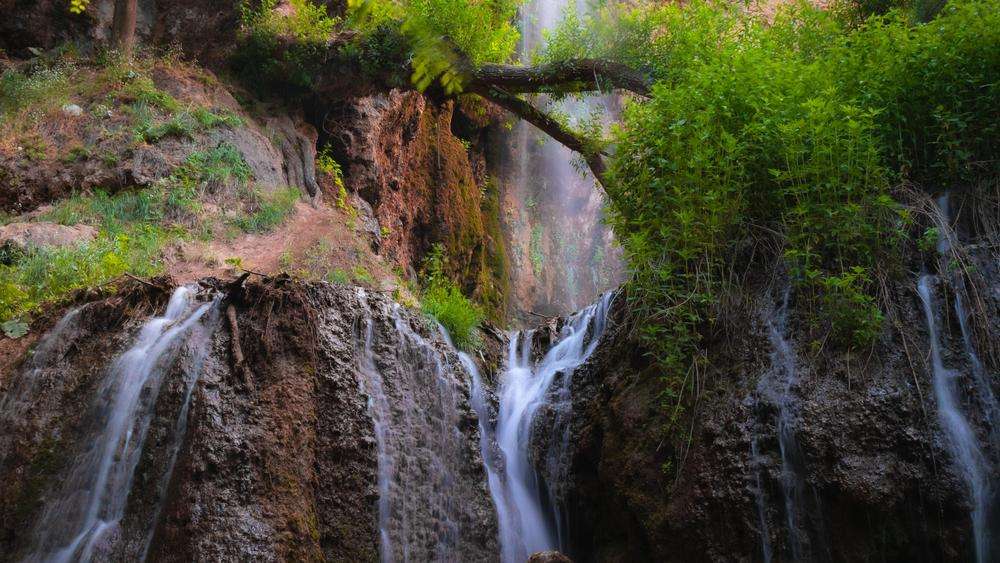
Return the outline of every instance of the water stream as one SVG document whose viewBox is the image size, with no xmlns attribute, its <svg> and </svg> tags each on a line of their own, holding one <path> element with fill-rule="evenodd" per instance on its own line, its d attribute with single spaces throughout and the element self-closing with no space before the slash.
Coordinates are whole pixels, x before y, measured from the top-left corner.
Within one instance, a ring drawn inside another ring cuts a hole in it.
<svg viewBox="0 0 1000 563">
<path fill-rule="evenodd" d="M 935 314 L 934 289 L 939 279 L 934 274 L 924 274 L 919 278 L 917 290 L 922 304 L 928 332 L 934 394 L 937 405 L 938 419 L 945 434 L 947 447 L 967 488 L 972 505 L 971 516 L 976 560 L 981 563 L 991 560 L 990 518 L 992 490 L 989 462 L 979 442 L 974 429 L 962 407 L 961 372 L 946 366 L 943 356 L 943 341 Z M 971 371 L 985 408 L 984 420 L 996 415 L 990 412 L 990 403 L 995 401 L 987 376 L 973 344 L 962 294 L 964 287 L 960 274 L 953 275 L 955 291 L 955 313 L 959 320 L 964 350 L 971 367 Z M 945 263 L 952 244 L 953 233 L 951 226 L 949 194 L 945 193 L 936 201 L 942 230 L 937 250 Z"/>
<path fill-rule="evenodd" d="M 791 286 L 784 289 L 781 306 L 767 315 L 765 322 L 770 347 L 771 373 L 758 382 L 757 394 L 777 407 L 775 429 L 780 457 L 780 483 L 785 530 L 787 534 L 786 555 L 791 561 L 819 561 L 831 558 L 819 495 L 806 481 L 806 458 L 796 437 L 797 411 L 795 390 L 799 380 L 796 355 L 792 344 L 786 336 Z M 774 548 L 771 544 L 767 519 L 767 497 L 763 485 L 763 458 L 758 450 L 758 435 L 751 436 L 751 462 L 755 469 L 757 517 L 759 521 L 762 553 L 765 561 L 770 561 L 774 556 Z"/>
<path fill-rule="evenodd" d="M 506 369 L 502 376 L 498 422 L 496 431 L 497 443 L 503 454 L 505 479 L 502 494 L 494 497 L 500 512 L 508 521 L 501 525 L 503 558 L 504 562 L 523 562 L 531 553 L 552 549 L 567 550 L 566 516 L 561 508 L 557 491 L 565 483 L 568 458 L 566 454 L 571 408 L 569 392 L 572 374 L 594 351 L 604 331 L 613 294 L 607 292 L 594 304 L 568 318 L 558 336 L 558 342 L 536 363 L 532 361 L 532 331 L 516 332 L 510 339 Z M 547 449 L 543 453 L 546 459 L 535 459 L 533 444 L 536 417 L 543 408 L 551 413 L 551 424 L 545 426 Z"/>
<path fill-rule="evenodd" d="M 24 560 L 53 562 L 90 561 L 103 538 L 115 531 L 124 513 L 134 474 L 153 415 L 159 391 L 184 339 L 213 307 L 210 303 L 196 303 L 193 289 L 181 286 L 172 295 L 164 315 L 150 319 L 140 330 L 131 347 L 113 361 L 99 387 L 89 413 L 87 431 L 83 442 L 87 447 L 74 461 L 53 499 L 48 503 L 35 527 L 33 550 Z M 190 391 L 185 393 L 182 411 L 186 412 Z"/>
<path fill-rule="evenodd" d="M 461 555 L 460 542 L 465 508 L 456 488 L 462 478 L 460 465 L 465 439 L 460 429 L 462 417 L 458 406 L 461 382 L 456 378 L 443 352 L 435 347 L 434 343 L 414 330 L 403 315 L 399 305 L 394 305 L 390 311 L 391 327 L 376 327 L 372 318 L 360 319 L 356 344 L 359 354 L 361 392 L 368 397 L 368 407 L 374 423 L 378 465 L 378 518 L 381 561 L 458 561 Z M 394 368 L 379 364 L 378 359 L 387 354 L 395 357 Z M 389 340 L 379 342 L 380 333 Z M 365 299 L 364 290 L 359 290 L 360 298 Z"/>
<path fill-rule="evenodd" d="M 511 180 L 506 205 L 512 214 L 507 227 L 512 233 L 512 275 L 514 298 L 522 308 L 554 315 L 566 315 L 578 310 L 594 300 L 601 293 L 619 284 L 624 270 L 611 231 L 603 222 L 603 191 L 575 153 L 555 142 L 526 122 L 518 122 L 511 140 L 513 159 L 506 174 Z M 545 44 L 545 32 L 556 27 L 568 8 L 585 15 L 592 3 L 573 0 L 530 0 L 521 7 L 519 25 L 521 37 L 518 54 L 521 61 L 530 64 L 533 56 Z M 580 126 L 593 115 L 602 115 L 606 122 L 617 110 L 619 104 L 614 96 L 592 96 L 554 101 L 540 94 L 532 102 L 546 110 L 567 116 L 572 126 Z"/>
</svg>

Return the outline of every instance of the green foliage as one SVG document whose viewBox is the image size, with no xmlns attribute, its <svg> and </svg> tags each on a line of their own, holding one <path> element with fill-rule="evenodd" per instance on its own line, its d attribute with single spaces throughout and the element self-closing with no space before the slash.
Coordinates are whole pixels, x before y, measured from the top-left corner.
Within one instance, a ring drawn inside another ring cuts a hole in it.
<svg viewBox="0 0 1000 563">
<path fill-rule="evenodd" d="M 921 252 L 930 252 L 934 251 L 938 243 L 940 236 L 940 229 L 936 227 L 931 227 L 926 229 L 924 233 L 917 240 L 918 247 Z"/>
<path fill-rule="evenodd" d="M 529 245 L 529 255 L 533 271 L 536 277 L 541 275 L 544 268 L 545 256 L 543 244 L 544 229 L 542 225 L 537 224 L 532 227 Z"/>
<path fill-rule="evenodd" d="M 464 350 L 471 350 L 479 345 L 478 329 L 483 319 L 483 314 L 479 307 L 469 300 L 445 273 L 447 264 L 443 246 L 435 245 L 425 260 L 424 267 L 425 288 L 421 300 L 423 311 L 445 327 L 457 348 Z"/>
<path fill-rule="evenodd" d="M 188 229 L 211 219 L 201 216 L 201 201 L 206 195 L 243 196 L 256 212 L 241 218 L 255 232 L 273 227 L 287 215 L 298 196 L 297 190 L 285 190 L 264 198 L 247 189 L 252 173 L 239 151 L 230 145 L 221 144 L 212 149 L 194 152 L 166 179 L 145 190 L 127 191 L 112 194 L 99 190 L 89 195 L 76 195 L 60 202 L 39 218 L 68 225 L 83 223 L 98 227 L 99 233 L 95 240 L 85 245 L 0 253 L 0 322 L 32 313 L 42 304 L 59 299 L 77 289 L 103 284 L 127 272 L 141 276 L 153 275 L 161 271 L 161 251 L 167 244 L 188 236 Z"/>
<path fill-rule="evenodd" d="M 140 225 L 115 234 L 104 233 L 95 241 L 81 246 L 57 248 L 40 248 L 31 250 L 15 264 L 0 267 L 0 322 L 34 312 L 40 304 L 61 298 L 73 290 L 100 285 L 127 272 L 142 276 L 154 275 L 160 271 L 159 250 L 173 234 L 160 228 L 149 225 Z"/>
<path fill-rule="evenodd" d="M 893 53 L 906 38 L 924 36 L 922 60 L 954 60 L 942 51 L 963 51 L 969 41 L 978 46 L 978 57 L 995 60 L 998 41 L 989 46 L 979 39 L 993 23 L 949 22 L 947 13 L 928 26 L 912 26 L 900 17 L 873 20 L 858 30 L 844 26 L 835 14 L 802 6 L 780 13 L 770 26 L 735 9 L 697 1 L 686 7 L 649 8 L 641 15 L 666 26 L 647 49 L 656 58 L 647 65 L 659 79 L 650 102 L 630 105 L 626 111 L 608 184 L 610 218 L 634 273 L 628 294 L 641 325 L 641 335 L 663 368 L 668 389 L 677 394 L 703 336 L 714 320 L 719 296 L 729 288 L 731 263 L 745 259 L 754 242 L 769 237 L 779 249 L 816 329 L 828 327 L 834 343 L 847 347 L 868 345 L 879 335 L 883 318 L 874 296 L 876 270 L 892 268 L 891 251 L 901 238 L 902 215 L 888 189 L 901 158 L 884 149 L 915 132 L 899 135 L 901 129 L 935 111 L 882 93 L 892 89 L 883 77 L 893 65 L 892 75 L 917 74 L 946 100 L 952 71 L 917 70 L 908 63 L 908 49 Z M 985 69 L 964 74 L 960 89 L 984 96 L 993 90 L 997 72 L 984 63 L 956 63 L 958 69 Z M 967 129 L 988 129 L 996 124 L 992 109 L 978 103 Z M 564 30 L 549 55 L 570 50 L 573 36 Z M 961 26 L 970 30 L 948 45 L 929 36 L 956 34 Z M 578 27 L 595 34 L 600 26 Z M 914 168 L 900 171 L 915 180 Z"/>
<path fill-rule="evenodd" d="M 24 70 L 9 69 L 0 74 L 0 125 L 9 120 L 16 119 L 18 113 L 24 110 L 42 111 L 61 105 L 68 95 L 70 88 L 70 77 L 73 67 L 64 63 L 51 66 L 39 65 L 31 66 Z"/>
<path fill-rule="evenodd" d="M 328 17 L 325 6 L 306 0 L 290 0 L 290 10 L 276 11 L 277 0 L 261 0 L 257 2 L 243 0 L 242 8 L 243 37 L 241 46 L 234 59 L 235 66 L 246 83 L 259 90 L 291 88 L 293 92 L 303 90 L 311 86 L 314 76 L 326 59 L 329 42 L 338 22 L 335 18 Z"/>
<path fill-rule="evenodd" d="M 265 194 L 258 191 L 249 191 L 249 211 L 234 220 L 234 224 L 246 233 L 264 233 L 272 230 L 281 224 L 291 214 L 300 198 L 300 192 L 298 188 L 291 187 Z"/>
<path fill-rule="evenodd" d="M 0 329 L 6 337 L 16 339 L 25 336 L 29 330 L 28 324 L 18 319 L 12 319 L 0 324 Z"/>
<path fill-rule="evenodd" d="M 139 76 L 127 83 L 120 93 L 120 98 L 124 101 L 128 101 L 139 102 L 151 106 L 156 107 L 166 112 L 172 113 L 181 110 L 180 103 L 172 96 L 168 93 L 161 90 L 156 87 L 151 78 L 144 76 Z"/>
<path fill-rule="evenodd" d="M 332 178 L 336 187 L 340 188 L 344 187 L 342 170 L 340 165 L 332 155 L 332 147 L 327 143 L 317 154 L 315 161 L 316 167 L 319 171 L 326 174 Z"/>
<path fill-rule="evenodd" d="M 349 20 L 363 30 L 379 30 L 385 36 L 385 29 L 399 29 L 408 43 L 413 74 L 411 78 L 416 88 L 423 90 L 438 81 L 448 93 L 456 93 L 462 90 L 462 71 L 458 62 L 462 57 L 474 66 L 489 62 L 505 61 L 512 55 L 520 35 L 513 23 L 521 0 L 495 0 L 488 2 L 473 0 L 408 0 L 398 3 L 392 0 L 352 0 L 349 4 Z"/>
</svg>

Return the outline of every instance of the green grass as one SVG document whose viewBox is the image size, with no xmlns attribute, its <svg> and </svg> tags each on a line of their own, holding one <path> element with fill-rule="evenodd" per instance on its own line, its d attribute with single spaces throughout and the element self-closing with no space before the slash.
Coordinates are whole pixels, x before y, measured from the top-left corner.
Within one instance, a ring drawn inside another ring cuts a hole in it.
<svg viewBox="0 0 1000 563">
<path fill-rule="evenodd" d="M 51 248 L 31 250 L 13 264 L 0 266 L 0 322 L 31 314 L 43 303 L 58 300 L 74 290 L 101 285 L 127 272 L 141 276 L 151 276 L 161 271 L 160 250 L 167 241 L 177 236 L 176 233 L 151 225 L 138 225 L 114 234 L 104 232 L 93 242 L 77 247 Z"/>
<path fill-rule="evenodd" d="M 457 348 L 464 350 L 472 350 L 480 345 L 478 329 L 485 317 L 480 307 L 467 298 L 452 280 L 445 274 L 447 258 L 443 246 L 438 244 L 432 247 L 425 260 L 423 267 L 425 286 L 421 299 L 422 311 L 446 328 Z"/>
<path fill-rule="evenodd" d="M 243 196 L 248 199 L 247 204 L 261 206 L 256 214 L 246 218 L 249 226 L 262 231 L 272 227 L 285 217 L 298 197 L 298 190 L 287 190 L 262 198 L 247 187 L 251 179 L 250 169 L 239 152 L 233 146 L 222 144 L 212 149 L 194 152 L 166 179 L 147 189 L 112 194 L 99 190 L 87 195 L 76 195 L 58 203 L 39 219 L 67 225 L 88 224 L 99 228 L 98 238 L 83 246 L 30 250 L 26 252 L 4 252 L 0 260 L 0 322 L 29 315 L 44 303 L 59 300 L 74 290 L 103 284 L 127 272 L 142 277 L 162 272 L 161 252 L 163 248 L 172 242 L 190 237 L 192 232 L 210 232 L 223 220 L 218 217 L 206 217 L 202 211 L 202 202 L 208 195 L 219 196 L 226 201 Z M 232 190 L 224 191 L 219 186 L 232 186 Z"/>
<path fill-rule="evenodd" d="M 253 233 L 262 233 L 271 231 L 282 223 L 292 212 L 296 203 L 300 198 L 300 190 L 294 187 L 278 190 L 265 195 L 258 192 L 252 192 L 250 206 L 251 210 L 234 220 L 234 224 L 244 232 Z"/>
<path fill-rule="evenodd" d="M 457 348 L 464 350 L 470 350 L 479 346 L 478 328 L 483 320 L 483 315 L 479 308 L 461 293 L 457 286 L 435 285 L 427 289 L 421 297 L 422 310 L 428 315 L 445 327 Z"/>
<path fill-rule="evenodd" d="M 13 118 L 21 111 L 29 108 L 35 111 L 42 111 L 59 106 L 66 100 L 71 90 L 70 77 L 74 70 L 70 64 L 36 67 L 25 70 L 9 69 L 0 74 L 0 123 Z"/>
</svg>

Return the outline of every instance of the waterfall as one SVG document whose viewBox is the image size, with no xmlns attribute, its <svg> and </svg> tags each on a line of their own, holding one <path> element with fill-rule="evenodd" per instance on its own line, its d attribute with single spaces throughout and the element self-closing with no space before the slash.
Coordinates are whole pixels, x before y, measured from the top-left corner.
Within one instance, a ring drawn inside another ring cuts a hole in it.
<svg viewBox="0 0 1000 563">
<path fill-rule="evenodd" d="M 986 461 L 971 427 L 959 407 L 955 380 L 959 374 L 945 366 L 941 354 L 942 346 L 935 319 L 931 284 L 935 281 L 933 275 L 925 274 L 919 278 L 918 290 L 922 303 L 928 329 L 932 365 L 934 393 L 938 408 L 939 421 L 946 435 L 948 448 L 959 468 L 960 474 L 969 490 L 973 505 L 972 521 L 977 562 L 986 562 L 989 548 L 986 520 L 989 497 L 989 488 Z"/>
<path fill-rule="evenodd" d="M 794 390 L 799 380 L 795 351 L 786 336 L 791 287 L 787 286 L 783 293 L 781 307 L 764 318 L 770 347 L 771 375 L 760 379 L 757 390 L 758 395 L 766 397 L 778 408 L 775 424 L 781 464 L 780 483 L 788 542 L 788 556 L 792 561 L 819 560 L 830 557 L 820 500 L 817 491 L 812 490 L 811 498 L 806 494 L 810 488 L 806 481 L 805 457 L 795 435 L 796 413 Z M 761 528 L 762 552 L 766 562 L 773 557 L 767 524 L 766 496 L 762 484 L 760 455 L 757 448 L 757 436 L 751 437 L 751 461 L 756 468 L 757 510 Z"/>
<path fill-rule="evenodd" d="M 994 449 L 1000 450 L 1000 406 L 992 387 L 991 378 L 978 354 L 969 323 L 969 313 L 965 301 L 968 290 L 961 270 L 952 271 L 951 279 L 954 290 L 954 311 L 959 324 L 964 352 L 970 364 L 970 369 L 982 409 L 985 426 L 989 428 L 991 443 Z M 952 223 L 950 200 L 950 193 L 946 192 L 937 199 L 937 206 L 941 227 L 937 250 L 941 256 L 945 255 L 952 247 L 952 241 L 956 236 Z"/>
<path fill-rule="evenodd" d="M 561 330 L 558 341 L 536 365 L 531 360 L 532 331 L 514 333 L 510 340 L 506 370 L 503 375 L 498 422 L 496 434 L 499 447 L 503 454 L 505 475 L 503 494 L 494 496 L 501 517 L 508 520 L 501 525 L 502 558 L 506 563 L 523 562 L 531 553 L 552 549 L 567 550 L 567 531 L 558 496 L 554 493 L 566 479 L 566 454 L 571 406 L 569 394 L 572 374 L 594 351 L 604 331 L 613 294 L 609 292 L 603 295 L 598 302 L 571 316 Z M 534 419 L 542 408 L 553 412 L 553 425 L 546 426 L 548 447 L 543 460 L 535 459 L 532 451 Z"/>
<path fill-rule="evenodd" d="M 171 366 L 183 339 L 214 305 L 208 303 L 196 304 L 192 288 L 180 287 L 173 293 L 163 316 L 152 318 L 141 328 L 131 347 L 113 361 L 101 383 L 91 407 L 84 451 L 76 458 L 52 500 L 48 503 L 35 527 L 33 549 L 25 561 L 67 562 L 92 560 L 103 539 L 114 533 L 124 513 L 132 482 L 164 377 Z"/>
<path fill-rule="evenodd" d="M 938 409 L 938 418 L 946 437 L 948 449 L 968 490 L 972 503 L 971 517 L 976 560 L 981 563 L 991 560 L 991 542 L 989 521 L 992 490 L 989 463 L 979 443 L 972 426 L 961 408 L 959 381 L 961 373 L 946 366 L 942 354 L 943 346 L 935 315 L 933 287 L 938 278 L 931 274 L 924 274 L 918 280 L 918 291 L 922 304 L 928 331 L 934 394 Z M 984 407 L 984 419 L 989 422 L 996 416 L 995 399 L 986 373 L 973 345 L 962 294 L 963 284 L 959 273 L 953 277 L 955 292 L 955 313 L 959 321 L 964 349 Z M 942 229 L 936 250 L 943 259 L 952 248 L 952 236 L 949 195 L 946 191 L 936 202 Z"/>
<path fill-rule="evenodd" d="M 513 159 L 508 174 L 512 181 L 507 205 L 511 214 L 507 226 L 512 232 L 513 258 L 511 262 L 514 296 L 520 307 L 556 315 L 566 315 L 581 308 L 602 292 L 618 284 L 623 269 L 611 231 L 602 222 L 604 200 L 602 191 L 575 153 L 550 139 L 526 122 L 519 122 L 511 142 Z M 584 14 L 589 4 L 572 0 L 532 0 L 521 6 L 519 26 L 522 35 L 518 54 L 521 61 L 529 65 L 533 56 L 544 45 L 544 33 L 555 27 L 569 8 Z M 590 96 L 584 99 L 570 98 L 554 101 L 541 94 L 533 102 L 549 111 L 567 115 L 572 126 L 580 126 L 596 112 L 612 115 L 617 111 L 617 99 L 612 96 Z"/>
<path fill-rule="evenodd" d="M 764 563 L 770 563 L 772 560 L 772 549 L 770 541 L 770 534 L 767 520 L 766 503 L 766 499 L 763 485 L 762 470 L 763 460 L 760 456 L 757 435 L 751 437 L 751 465 L 756 468 L 755 473 L 755 498 L 761 544 L 762 554 Z"/>
<path fill-rule="evenodd" d="M 487 475 L 490 494 L 497 512 L 500 539 L 509 536 L 510 516 L 500 471 L 497 464 L 497 457 L 494 453 L 493 445 L 495 441 L 495 429 L 491 423 L 489 403 L 479 370 L 474 361 L 469 355 L 463 352 L 458 352 L 459 358 L 472 379 L 471 396 L 471 404 L 477 415 L 480 434 L 480 449 Z M 504 551 L 505 544 L 501 543 L 501 556 L 504 561 L 509 560 Z M 442 326 L 442 331 L 447 338 L 447 333 Z"/>
<path fill-rule="evenodd" d="M 393 305 L 389 315 L 393 325 L 379 328 L 371 318 L 359 319 L 355 346 L 359 353 L 359 383 L 362 394 L 368 397 L 368 409 L 374 423 L 377 458 L 379 549 L 381 561 L 458 561 L 464 557 L 461 549 L 462 523 L 468 521 L 467 508 L 459 491 L 465 439 L 460 429 L 463 418 L 458 406 L 461 384 L 443 352 L 430 340 L 416 332 L 402 314 L 400 305 Z M 359 289 L 358 295 L 364 302 L 367 293 Z M 385 358 L 394 358 L 390 368 Z M 480 491 L 481 484 L 469 484 Z"/>
</svg>

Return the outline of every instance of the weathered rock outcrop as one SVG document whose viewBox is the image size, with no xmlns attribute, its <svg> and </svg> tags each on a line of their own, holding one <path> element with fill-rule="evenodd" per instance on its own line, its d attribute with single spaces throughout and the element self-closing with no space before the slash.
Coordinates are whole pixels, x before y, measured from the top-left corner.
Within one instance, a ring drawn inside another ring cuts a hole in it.
<svg viewBox="0 0 1000 563">
<path fill-rule="evenodd" d="M 463 560 L 489 560 L 497 552 L 495 515 L 486 486 L 475 416 L 469 405 L 469 380 L 453 351 L 421 316 L 406 312 L 381 295 L 325 284 L 307 286 L 279 279 L 231 291 L 226 301 L 219 302 L 163 366 L 166 375 L 155 399 L 151 423 L 131 485 L 124 517 L 95 548 L 98 560 L 135 560 L 147 548 L 151 560 L 306 560 L 369 561 L 378 559 L 380 531 L 394 542 L 405 542 L 413 558 L 424 559 L 441 550 Z M 32 527 L 87 440 L 86 419 L 100 410 L 100 386 L 111 359 L 131 344 L 139 324 L 163 308 L 167 294 L 138 283 L 121 294 L 82 305 L 61 320 L 17 370 L 0 378 L 0 421 L 0 552 L 3 560 L 15 560 L 33 548 Z M 389 517 L 380 517 L 379 502 L 387 461 L 380 456 L 386 443 L 396 452 L 395 465 L 388 464 L 390 495 L 408 495 L 402 508 L 393 503 Z M 371 403 L 382 399 L 392 406 L 386 418 L 373 423 Z M 445 453 L 427 438 L 445 431 L 450 439 Z M 379 377 L 384 397 L 372 396 L 366 378 Z M 192 377 L 195 382 L 186 419 L 182 407 Z M 223 311 L 231 303 L 240 340 Z M 449 411 L 442 410 L 441 393 L 447 391 L 452 403 Z M 369 351 L 375 372 L 361 368 Z M 427 501 L 448 494 L 447 506 Z M 372 331 L 366 348 L 365 327 L 370 320 Z M 208 279 L 203 286 L 221 289 L 221 285 Z M 245 361 L 235 362 L 236 349 Z"/>
<path fill-rule="evenodd" d="M 783 452 L 776 428 L 780 399 L 769 390 L 778 370 L 767 323 L 781 303 L 781 282 L 761 278 L 727 308 L 726 329 L 706 342 L 706 365 L 688 374 L 686 399 L 677 410 L 676 398 L 660 397 L 659 374 L 628 338 L 623 301 L 618 301 L 617 326 L 574 378 L 575 415 L 573 433 L 572 480 L 565 500 L 571 517 L 572 555 L 578 561 L 760 561 L 765 540 L 773 560 L 791 560 L 783 457 L 796 458 L 798 453 Z M 808 339 L 809 329 L 794 308 L 785 336 L 795 357 L 797 380 L 791 387 L 791 430 L 802 456 L 793 462 L 803 505 L 797 524 L 808 561 L 973 561 L 970 499 L 937 412 L 927 328 L 913 274 L 901 275 L 888 289 L 889 310 L 884 333 L 874 349 L 850 354 Z M 976 308 L 968 321 L 976 327 L 975 343 L 992 373 L 999 368 L 994 353 L 1000 330 L 1000 261 L 987 243 L 965 246 Z M 956 276 L 940 275 L 935 295 L 946 364 L 956 370 L 962 403 L 980 442 L 989 445 L 991 430 L 978 405 L 982 395 L 970 375 L 972 369 L 953 308 Z M 989 480 L 997 484 L 998 450 L 992 449 Z M 922 258 L 914 256 L 914 271 Z"/>
<path fill-rule="evenodd" d="M 317 131 L 300 118 L 277 112 L 268 119 L 250 115 L 210 72 L 180 64 L 173 66 L 157 64 L 149 71 L 154 87 L 172 97 L 184 111 L 202 110 L 230 116 L 229 122 L 200 127 L 193 117 L 178 110 L 172 119 L 189 121 L 190 130 L 143 140 L 135 139 L 135 131 L 141 126 L 128 91 L 106 91 L 107 80 L 103 69 L 85 67 L 66 70 L 67 80 L 95 85 L 86 94 L 74 95 L 72 101 L 82 109 L 77 115 L 58 113 L 23 135 L 22 146 L 12 151 L 0 150 L 0 212 L 23 213 L 76 192 L 97 189 L 113 192 L 131 187 L 148 187 L 167 177 L 194 152 L 209 150 L 226 143 L 238 150 L 250 168 L 255 184 L 263 191 L 289 186 L 301 188 L 305 195 L 312 196 L 318 193 L 314 162 Z M 106 105 L 117 96 L 119 104 Z"/>
<path fill-rule="evenodd" d="M 450 260 L 446 266 L 463 284 L 467 291 L 496 311 L 502 311 L 507 287 L 506 251 L 499 225 L 500 210 L 496 185 L 487 181 L 483 156 L 452 132 L 456 110 L 452 101 L 438 106 L 419 93 L 394 90 L 389 93 L 360 98 L 328 113 L 325 120 L 334 154 L 344 168 L 346 188 L 360 195 L 372 208 L 379 227 L 379 251 L 395 261 L 404 272 L 419 270 L 423 259 L 434 244 L 442 244 Z"/>
</svg>

